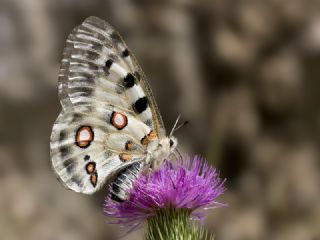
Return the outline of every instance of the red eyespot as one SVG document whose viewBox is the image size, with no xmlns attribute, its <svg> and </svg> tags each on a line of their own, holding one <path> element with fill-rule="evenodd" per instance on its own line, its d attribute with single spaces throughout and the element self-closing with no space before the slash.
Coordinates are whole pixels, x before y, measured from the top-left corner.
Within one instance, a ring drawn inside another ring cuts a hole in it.
<svg viewBox="0 0 320 240">
<path fill-rule="evenodd" d="M 84 148 L 88 147 L 90 145 L 94 138 L 94 134 L 91 127 L 89 126 L 82 126 L 77 130 L 76 137 L 76 143 L 79 147 Z"/>
<path fill-rule="evenodd" d="M 128 121 L 126 116 L 123 114 L 119 112 L 113 112 L 111 116 L 111 124 L 116 128 L 119 130 L 123 129 L 126 126 Z"/>
</svg>

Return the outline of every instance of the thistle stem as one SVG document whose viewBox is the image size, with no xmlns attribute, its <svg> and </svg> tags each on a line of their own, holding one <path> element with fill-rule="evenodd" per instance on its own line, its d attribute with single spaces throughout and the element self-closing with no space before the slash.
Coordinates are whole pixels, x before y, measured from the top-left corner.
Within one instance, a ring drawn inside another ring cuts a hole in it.
<svg viewBox="0 0 320 240">
<path fill-rule="evenodd" d="M 203 228 L 194 223 L 190 222 L 190 210 L 186 209 L 165 208 L 158 211 L 155 216 L 147 219 L 147 229 L 146 240 L 206 240 L 213 239 Z"/>
</svg>

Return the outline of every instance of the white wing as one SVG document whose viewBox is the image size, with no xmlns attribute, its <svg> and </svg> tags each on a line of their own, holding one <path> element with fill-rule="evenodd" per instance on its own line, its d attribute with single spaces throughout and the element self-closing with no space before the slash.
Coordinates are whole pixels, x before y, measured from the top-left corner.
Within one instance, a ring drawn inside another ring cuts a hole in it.
<svg viewBox="0 0 320 240">
<path fill-rule="evenodd" d="M 51 154 L 53 167 L 59 178 L 66 186 L 75 191 L 91 194 L 100 189 L 109 178 L 120 169 L 133 162 L 145 160 L 146 150 L 157 146 L 158 140 L 165 136 L 165 130 L 153 96 L 144 75 L 120 36 L 107 22 L 95 17 L 90 17 L 72 31 L 68 38 L 63 54 L 59 77 L 59 95 L 63 109 L 53 127 L 51 138 Z"/>
</svg>

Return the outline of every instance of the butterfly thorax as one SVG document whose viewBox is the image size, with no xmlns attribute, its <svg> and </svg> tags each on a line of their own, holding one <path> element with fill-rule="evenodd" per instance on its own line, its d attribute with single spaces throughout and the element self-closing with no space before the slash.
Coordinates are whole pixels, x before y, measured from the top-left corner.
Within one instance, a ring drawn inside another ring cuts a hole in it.
<svg viewBox="0 0 320 240">
<path fill-rule="evenodd" d="M 147 163 L 151 164 L 151 166 L 153 169 L 157 169 L 162 165 L 163 161 L 169 157 L 172 152 L 173 152 L 177 145 L 177 140 L 175 137 L 171 136 L 172 137 L 166 137 L 160 140 L 156 148 L 157 149 L 154 149 L 148 150 L 147 161 Z"/>
</svg>

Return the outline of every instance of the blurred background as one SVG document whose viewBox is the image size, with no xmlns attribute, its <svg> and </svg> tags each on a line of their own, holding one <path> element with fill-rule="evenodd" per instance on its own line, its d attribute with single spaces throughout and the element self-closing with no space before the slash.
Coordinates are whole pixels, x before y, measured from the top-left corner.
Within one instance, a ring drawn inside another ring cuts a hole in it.
<svg viewBox="0 0 320 240">
<path fill-rule="evenodd" d="M 179 113 L 191 123 L 176 134 L 180 142 L 180 149 L 191 154 L 203 154 L 227 179 L 227 192 L 218 200 L 228 203 L 231 207 L 209 211 L 204 223 L 208 230 L 216 235 L 216 240 L 320 240 L 320 164 L 319 159 L 320 121 L 320 1 L 290 0 L 271 0 L 267 1 L 251 0 L 131 0 L 54 0 L 0 0 L 0 228 L 1 240 L 32 239 L 55 240 L 118 239 L 123 232 L 119 227 L 106 224 L 107 219 L 101 214 L 105 189 L 92 196 L 86 196 L 66 190 L 56 179 L 51 168 L 49 153 L 49 140 L 53 123 L 61 109 L 57 93 L 57 78 L 64 43 L 70 31 L 87 17 L 93 15 L 101 17 L 109 22 L 121 33 L 145 72 L 153 89 L 167 128 L 170 129 Z M 143 230 L 127 235 L 124 239 L 142 239 Z"/>
</svg>

